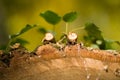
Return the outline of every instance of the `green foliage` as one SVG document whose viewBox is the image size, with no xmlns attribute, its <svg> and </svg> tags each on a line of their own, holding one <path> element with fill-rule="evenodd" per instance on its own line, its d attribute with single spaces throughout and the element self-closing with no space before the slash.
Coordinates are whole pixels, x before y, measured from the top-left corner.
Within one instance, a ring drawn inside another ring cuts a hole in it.
<svg viewBox="0 0 120 80">
<path fill-rule="evenodd" d="M 102 40 L 103 39 L 103 35 L 102 37 L 101 32 L 97 26 L 93 23 L 86 23 L 85 25 L 85 29 L 88 35 L 89 39 L 92 39 L 93 41 L 97 39 L 98 40 Z"/>
<path fill-rule="evenodd" d="M 38 29 L 38 33 L 39 32 L 43 34 L 47 33 L 47 30 L 44 28 L 42 27 Z"/>
<path fill-rule="evenodd" d="M 120 46 L 120 42 L 119 41 L 114 41 L 114 40 L 105 40 L 105 43 L 106 43 L 106 49 L 115 49 L 115 46 L 117 46 L 117 45 Z M 115 46 L 113 46 L 114 44 Z M 115 45 L 116 44 L 116 45 Z"/>
<path fill-rule="evenodd" d="M 9 37 L 10 40 L 9 40 L 8 44 L 5 49 L 6 51 L 7 52 L 8 52 L 10 47 L 9 46 L 15 43 L 20 43 L 22 46 L 28 43 L 29 43 L 29 42 L 23 39 L 19 38 L 16 38 L 22 35 L 24 33 L 37 26 L 35 25 L 32 26 L 28 24 L 22 29 L 21 30 L 19 33 L 11 35 Z"/>
<path fill-rule="evenodd" d="M 98 48 L 103 49 L 112 49 L 113 48 L 112 44 L 117 43 L 117 45 L 120 45 L 120 42 L 118 41 L 109 40 L 105 40 L 101 33 L 101 32 L 97 26 L 93 23 L 86 23 L 85 26 L 85 30 L 87 33 L 88 34 L 84 36 L 84 40 L 85 40 L 88 45 L 89 43 L 89 47 L 91 45 L 93 47 L 97 47 L 98 45 Z"/>
<path fill-rule="evenodd" d="M 111 49 L 113 48 L 112 44 L 114 44 L 114 43 L 120 46 L 120 42 L 118 41 L 109 40 L 105 40 L 103 36 L 102 37 L 102 33 L 99 29 L 99 27 L 98 27 L 93 23 L 86 23 L 84 28 L 82 27 L 83 28 L 79 28 L 76 30 L 80 29 L 84 29 L 85 30 L 87 34 L 83 37 L 86 42 L 88 45 L 96 48 L 105 49 Z M 36 27 L 36 25 L 32 25 L 34 26 L 27 24 L 19 33 L 15 34 L 9 36 L 9 40 L 10 38 L 8 45 L 0 46 L 0 49 L 6 49 L 6 51 L 9 51 L 9 47 L 10 45 L 14 45 L 15 43 L 19 43 L 24 46 L 24 45 L 29 43 L 29 42 L 21 38 L 18 37 L 20 36 L 31 29 L 34 29 L 32 28 Z M 53 25 L 53 29 L 54 30 L 50 32 L 52 32 L 56 29 L 54 29 L 56 24 L 57 24 L 61 21 L 61 17 L 56 13 L 52 11 L 48 10 L 43 13 L 40 13 L 40 16 L 44 18 L 47 22 Z M 77 17 L 77 13 L 75 12 L 71 12 L 67 13 L 62 17 L 64 22 L 66 22 L 67 23 L 66 26 L 66 33 L 62 35 L 59 41 L 57 42 L 64 44 L 68 43 L 67 42 L 67 34 L 68 28 L 67 30 L 68 26 L 68 23 L 69 23 L 74 21 Z M 38 28 L 38 32 L 42 33 L 43 34 L 47 33 L 49 31 L 47 30 L 43 27 L 39 27 L 41 28 Z"/>
<path fill-rule="evenodd" d="M 63 16 L 63 20 L 66 22 L 73 22 L 77 17 L 77 12 L 72 12 L 68 13 Z"/>
<path fill-rule="evenodd" d="M 89 42 L 90 46 L 92 44 L 93 46 L 93 44 L 97 46 L 101 49 L 105 49 L 106 47 L 105 46 L 105 42 L 100 30 L 99 29 L 94 23 L 86 23 L 85 26 L 85 31 L 87 32 L 87 36 L 84 36 L 84 38 L 88 44 Z"/>
<path fill-rule="evenodd" d="M 17 38 L 13 40 L 10 44 L 10 45 L 14 45 L 15 43 L 19 43 L 23 46 L 27 44 L 29 44 L 29 42 L 24 39 L 21 38 Z"/>
<path fill-rule="evenodd" d="M 36 25 L 30 26 L 32 25 L 27 24 L 19 33 L 15 34 L 9 36 L 10 39 L 13 39 L 21 35 L 31 29 L 35 27 L 36 27 Z"/>
<path fill-rule="evenodd" d="M 105 40 L 106 44 L 106 49 L 112 49 L 112 44 L 115 42 L 112 40 Z"/>
<path fill-rule="evenodd" d="M 61 21 L 61 16 L 60 16 L 56 13 L 52 11 L 48 10 L 42 13 L 40 13 L 40 16 L 44 18 L 47 22 L 53 25 L 55 25 Z M 68 12 L 70 13 L 66 13 L 62 18 L 63 18 L 63 21 L 68 22 L 66 23 L 72 22 L 77 18 L 77 12 Z M 40 33 L 41 32 L 43 33 L 46 31 L 42 29 L 40 29 Z M 66 34 L 68 30 L 68 25 L 66 24 Z M 55 26 L 53 26 L 53 32 L 51 33 L 56 33 L 54 32 L 55 30 Z M 44 31 L 44 32 L 43 32 L 43 31 Z"/>
<path fill-rule="evenodd" d="M 61 17 L 56 13 L 52 11 L 49 10 L 44 12 L 39 14 L 41 15 L 40 16 L 44 18 L 47 22 L 53 25 L 55 25 L 61 21 Z"/>
</svg>

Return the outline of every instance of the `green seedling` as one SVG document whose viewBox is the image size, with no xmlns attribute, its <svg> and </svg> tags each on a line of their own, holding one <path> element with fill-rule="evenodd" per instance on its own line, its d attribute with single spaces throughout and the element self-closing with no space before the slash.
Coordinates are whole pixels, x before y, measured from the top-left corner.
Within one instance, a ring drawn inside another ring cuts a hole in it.
<svg viewBox="0 0 120 80">
<path fill-rule="evenodd" d="M 96 45 L 97 46 L 101 49 L 112 49 L 112 44 L 115 43 L 118 45 L 120 45 L 120 42 L 119 41 L 109 40 L 104 39 L 103 35 L 102 37 L 102 33 L 99 29 L 99 27 L 98 27 L 93 23 L 87 23 L 86 22 L 85 27 L 79 27 L 75 29 L 74 29 L 69 32 L 68 28 L 68 24 L 74 21 L 77 17 L 77 12 L 71 12 L 67 13 L 62 17 L 60 16 L 56 13 L 52 11 L 48 10 L 42 13 L 40 13 L 40 16 L 44 18 L 45 20 L 46 21 L 51 24 L 53 25 L 53 31 L 55 31 L 55 25 L 57 24 L 61 21 L 61 17 L 63 21 L 66 22 L 66 31 L 58 42 L 55 43 L 59 43 L 66 44 L 68 43 L 68 40 L 71 41 L 68 36 L 73 36 L 72 37 L 73 39 L 74 37 L 73 35 L 69 35 L 69 33 L 73 33 L 77 30 L 79 30 L 84 29 L 86 32 L 87 33 L 83 38 L 86 44 L 87 42 L 88 46 L 92 45 Z M 36 27 L 36 25 L 30 26 L 32 25 L 26 25 L 19 33 L 15 34 L 9 36 L 9 41 L 7 46 L 4 46 L 6 52 L 8 52 L 10 49 L 10 45 L 12 45 L 16 43 L 19 43 L 23 45 L 29 42 L 23 39 L 18 37 L 20 36 L 29 30 L 35 27 Z M 43 34 L 46 34 L 48 31 L 43 27 L 41 27 L 37 30 Z M 72 42 L 76 43 L 76 37 L 75 40 Z"/>
<path fill-rule="evenodd" d="M 23 39 L 17 37 L 19 37 L 20 36 L 31 29 L 37 26 L 35 25 L 32 26 L 27 24 L 20 32 L 12 35 L 9 35 L 9 41 L 7 47 L 6 45 L 6 50 L 4 51 L 8 52 L 10 48 L 10 44 L 11 45 L 15 43 L 18 43 L 25 44 L 29 42 Z"/>
<path fill-rule="evenodd" d="M 91 43 L 96 45 L 100 47 L 98 48 L 105 49 L 105 41 L 101 33 L 101 32 L 97 26 L 93 23 L 86 23 L 85 26 L 85 31 L 87 32 L 87 36 L 84 36 L 84 39 L 91 44 Z M 96 43 L 99 42 L 98 41 L 102 43 L 100 44 Z"/>
<path fill-rule="evenodd" d="M 66 22 L 66 34 L 68 34 L 68 24 L 74 21 L 77 17 L 77 12 L 68 12 L 70 13 L 66 13 L 63 17 L 63 21 Z"/>
<path fill-rule="evenodd" d="M 93 23 L 89 23 L 91 22 L 87 23 L 86 22 L 84 30 L 87 32 L 87 36 L 86 34 L 84 37 L 85 42 L 89 44 L 89 46 L 92 45 L 97 46 L 101 49 L 105 49 L 103 50 L 109 49 L 113 49 L 112 43 L 113 45 L 114 43 L 118 45 L 119 46 L 120 46 L 119 42 L 120 43 L 119 41 L 110 40 L 106 40 L 103 36 L 102 33 L 99 29 L 99 27 L 98 27 Z"/>
<path fill-rule="evenodd" d="M 79 27 L 75 29 L 74 29 L 69 32 L 68 27 L 69 27 L 69 23 L 73 22 L 77 17 L 78 13 L 77 15 L 77 12 L 71 12 L 67 13 L 64 15 L 63 16 L 63 17 L 60 16 L 56 13 L 52 11 L 48 10 L 42 13 L 40 13 L 40 16 L 44 18 L 45 20 L 46 21 L 51 24 L 53 25 L 53 32 L 55 32 L 55 25 L 59 23 L 61 21 L 61 17 L 62 19 L 66 24 L 65 32 L 62 36 L 58 42 L 59 43 L 63 42 L 64 43 L 66 44 L 68 39 L 67 39 L 68 37 L 66 36 L 70 35 L 67 33 L 78 31 L 76 30 L 80 30 L 84 29 L 86 31 L 87 35 L 86 34 L 83 38 L 86 43 L 87 43 L 86 46 L 88 46 L 92 45 L 97 46 L 101 49 L 109 49 L 113 48 L 110 46 L 112 46 L 111 42 L 107 40 L 105 40 L 101 33 L 103 33 L 99 30 L 99 26 L 98 28 L 94 23 L 86 23 L 84 27 Z M 45 33 L 48 31 L 42 28 L 40 29 L 39 30 L 39 31 L 45 34 Z M 112 43 L 118 43 L 116 44 L 120 45 L 119 43 L 120 43 L 119 41 L 113 41 Z"/>
</svg>

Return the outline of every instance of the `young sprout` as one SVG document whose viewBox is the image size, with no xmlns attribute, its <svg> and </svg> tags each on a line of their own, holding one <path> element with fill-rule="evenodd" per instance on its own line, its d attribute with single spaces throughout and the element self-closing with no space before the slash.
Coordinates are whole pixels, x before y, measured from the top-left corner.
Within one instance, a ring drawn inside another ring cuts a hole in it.
<svg viewBox="0 0 120 80">
<path fill-rule="evenodd" d="M 76 33 L 70 32 L 69 32 L 68 36 L 67 34 L 68 44 L 72 44 L 73 45 L 77 43 L 77 39 L 78 37 Z"/>
<path fill-rule="evenodd" d="M 43 43 L 43 44 L 56 43 L 55 39 L 52 33 L 46 33 L 45 36 L 42 41 Z"/>
<path fill-rule="evenodd" d="M 74 21 L 77 17 L 77 12 L 72 11 L 72 12 L 67 13 L 63 16 L 63 20 L 66 24 L 66 34 L 68 34 L 68 24 Z"/>
</svg>

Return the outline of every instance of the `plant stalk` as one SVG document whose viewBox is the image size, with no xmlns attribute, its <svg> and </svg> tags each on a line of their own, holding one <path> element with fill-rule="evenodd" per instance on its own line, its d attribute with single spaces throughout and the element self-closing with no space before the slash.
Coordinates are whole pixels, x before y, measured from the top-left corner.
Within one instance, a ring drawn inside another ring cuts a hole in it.
<svg viewBox="0 0 120 80">
<path fill-rule="evenodd" d="M 71 32 L 76 31 L 82 29 L 86 28 L 85 27 L 82 27 L 78 28 L 71 30 Z"/>
<path fill-rule="evenodd" d="M 66 23 L 66 34 L 68 34 L 68 23 Z"/>
<path fill-rule="evenodd" d="M 7 54 L 10 48 L 10 45 L 12 41 L 12 39 L 10 39 L 5 50 L 5 51 Z"/>
<path fill-rule="evenodd" d="M 53 32 L 55 32 L 55 25 L 53 25 Z"/>
</svg>

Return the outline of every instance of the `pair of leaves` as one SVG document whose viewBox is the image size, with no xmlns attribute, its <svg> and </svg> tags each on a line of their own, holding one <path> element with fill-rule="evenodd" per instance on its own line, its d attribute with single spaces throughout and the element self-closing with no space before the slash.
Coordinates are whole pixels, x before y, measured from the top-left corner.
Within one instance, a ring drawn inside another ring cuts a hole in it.
<svg viewBox="0 0 120 80">
<path fill-rule="evenodd" d="M 44 18 L 47 22 L 53 25 L 54 25 L 58 24 L 61 20 L 62 17 L 60 16 L 56 13 L 52 11 L 48 10 L 49 11 L 46 11 L 42 13 L 40 13 L 40 16 Z M 66 14 L 63 16 L 63 21 L 67 22 L 71 22 L 75 20 L 77 17 L 77 13 L 75 12 L 71 12 Z"/>
</svg>

